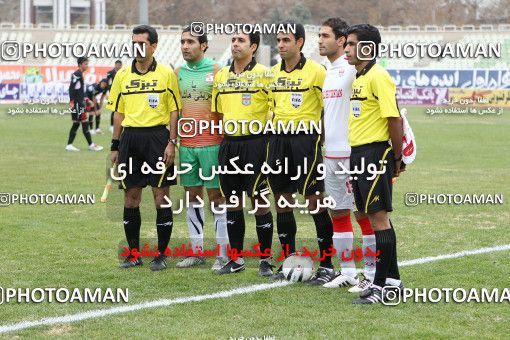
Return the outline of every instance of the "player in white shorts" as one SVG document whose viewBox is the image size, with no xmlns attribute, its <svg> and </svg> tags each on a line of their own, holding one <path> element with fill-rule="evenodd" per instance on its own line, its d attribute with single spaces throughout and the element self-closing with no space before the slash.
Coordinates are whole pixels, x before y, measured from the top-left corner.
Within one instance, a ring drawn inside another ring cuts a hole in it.
<svg viewBox="0 0 510 340">
<path fill-rule="evenodd" d="M 321 56 L 326 56 L 331 64 L 327 69 L 327 74 L 322 91 L 324 104 L 324 125 L 325 167 L 326 171 L 325 184 L 326 193 L 335 200 L 336 206 L 331 212 L 333 223 L 333 243 L 341 263 L 341 269 L 335 279 L 322 286 L 332 288 L 347 286 L 351 287 L 349 291 L 355 293 L 363 291 L 370 286 L 374 278 L 375 270 L 375 256 L 366 256 L 368 248 L 375 254 L 376 248 L 374 232 L 367 215 L 362 212 L 353 212 L 362 232 L 362 244 L 364 267 L 364 279 L 360 280 L 357 275 L 353 247 L 353 229 L 350 214 L 354 209 L 354 196 L 351 189 L 350 176 L 345 170 L 350 170 L 349 160 L 351 151 L 348 141 L 348 120 L 350 109 L 350 100 L 352 88 L 352 83 L 356 76 L 356 70 L 354 66 L 349 65 L 343 54 L 348 25 L 341 18 L 330 18 L 322 24 L 319 35 L 319 51 Z M 342 172 L 346 174 L 335 174 L 335 171 Z"/>
</svg>

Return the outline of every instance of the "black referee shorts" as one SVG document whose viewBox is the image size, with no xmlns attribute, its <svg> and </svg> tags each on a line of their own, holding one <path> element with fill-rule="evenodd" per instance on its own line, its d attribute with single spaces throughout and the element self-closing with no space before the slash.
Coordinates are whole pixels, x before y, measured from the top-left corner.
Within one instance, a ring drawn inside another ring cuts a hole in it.
<svg viewBox="0 0 510 340">
<path fill-rule="evenodd" d="M 71 117 L 73 121 L 83 121 L 87 119 L 86 108 L 85 104 L 78 101 L 71 100 L 70 104 L 71 108 Z"/>
<path fill-rule="evenodd" d="M 243 136 L 235 137 L 225 136 L 220 145 L 219 154 L 219 164 L 223 169 L 224 165 L 229 171 L 235 170 L 230 161 L 233 157 L 240 157 L 235 163 L 242 169 L 248 164 L 252 164 L 253 175 L 233 174 L 220 174 L 219 177 L 221 191 L 225 197 L 233 196 L 232 191 L 236 191 L 236 197 L 241 192 L 246 192 L 247 196 L 251 197 L 255 197 L 255 190 L 259 193 L 263 190 L 268 188 L 268 182 L 266 176 L 261 173 L 261 168 L 265 160 L 267 151 L 267 136 L 261 135 L 255 135 L 251 136 Z"/>
<path fill-rule="evenodd" d="M 350 165 L 352 171 L 362 168 L 362 159 L 364 159 L 364 170 L 363 174 L 351 174 L 356 177 L 352 181 L 352 186 L 357 210 L 367 213 L 375 213 L 379 211 L 384 210 L 388 212 L 392 212 L 392 181 L 394 170 L 394 154 L 390 145 L 388 142 L 378 142 L 351 148 Z M 372 181 L 366 178 L 374 176 L 367 171 L 368 164 L 376 164 L 378 172 L 382 170 L 383 165 L 386 165 L 386 171 L 382 174 L 378 174 Z M 387 160 L 386 164 L 381 164 L 381 161 Z"/>
<path fill-rule="evenodd" d="M 173 175 L 174 171 L 173 163 L 163 174 L 156 174 L 152 173 L 142 174 L 142 167 L 145 161 L 153 171 L 158 171 L 156 165 L 158 161 L 162 161 L 164 155 L 164 151 L 168 144 L 169 138 L 169 132 L 165 125 L 144 128 L 134 127 L 128 127 L 124 129 L 120 139 L 118 164 L 125 164 L 124 169 L 126 172 L 126 177 L 121 181 L 120 188 L 127 189 L 137 187 L 145 187 L 149 185 L 152 187 L 166 187 L 176 184 L 176 179 L 168 180 L 167 177 Z M 129 170 L 130 158 L 132 165 L 130 175 Z"/>
<path fill-rule="evenodd" d="M 269 174 L 268 177 L 271 188 L 274 193 L 295 193 L 296 191 L 305 196 L 313 195 L 317 192 L 324 192 L 324 180 L 316 180 L 320 176 L 317 170 L 317 166 L 323 162 L 323 159 L 320 142 L 320 136 L 316 134 L 303 134 L 285 135 L 277 134 L 270 136 L 269 142 L 268 155 L 266 161 L 271 168 L 276 170 L 280 163 L 283 171 L 279 174 Z M 300 176 L 292 181 L 291 177 L 296 177 L 298 165 L 301 169 Z M 288 165 L 288 173 L 286 174 L 284 169 L 285 159 L 287 157 Z M 306 163 L 307 174 L 304 174 L 305 166 Z"/>
</svg>

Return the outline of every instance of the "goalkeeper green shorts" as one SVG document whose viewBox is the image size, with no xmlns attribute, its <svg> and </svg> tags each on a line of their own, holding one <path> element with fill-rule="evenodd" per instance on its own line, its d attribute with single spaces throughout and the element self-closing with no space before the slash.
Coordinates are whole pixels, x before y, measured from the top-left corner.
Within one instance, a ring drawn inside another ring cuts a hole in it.
<svg viewBox="0 0 510 340">
<path fill-rule="evenodd" d="M 184 174 L 180 174 L 180 182 L 182 186 L 187 187 L 205 186 L 206 188 L 213 189 L 219 189 L 219 182 L 218 175 L 214 175 L 213 179 L 202 179 L 205 178 L 210 178 L 213 172 L 212 171 L 213 167 L 218 167 L 218 156 L 220 145 L 213 145 L 215 146 L 195 147 L 189 147 L 181 146 L 179 149 L 180 169 L 184 169 L 183 164 L 189 164 L 192 166 L 191 170 Z M 201 169 L 202 177 L 199 174 L 199 169 Z"/>
</svg>

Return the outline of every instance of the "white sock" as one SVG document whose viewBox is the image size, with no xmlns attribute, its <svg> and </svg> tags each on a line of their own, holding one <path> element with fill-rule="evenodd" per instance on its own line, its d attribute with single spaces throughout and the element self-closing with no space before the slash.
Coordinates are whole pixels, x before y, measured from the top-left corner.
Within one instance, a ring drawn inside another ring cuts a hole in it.
<svg viewBox="0 0 510 340">
<path fill-rule="evenodd" d="M 341 263 L 341 274 L 346 275 L 352 277 L 356 277 L 356 267 L 352 251 L 353 251 L 353 239 L 354 237 L 353 232 L 333 232 L 333 243 L 335 248 L 337 252 L 337 255 Z M 347 261 L 342 259 L 342 252 L 345 258 L 349 258 L 351 257 L 353 258 Z"/>
<path fill-rule="evenodd" d="M 220 245 L 220 252 L 219 256 L 224 257 L 222 258 L 227 258 L 227 246 L 229 243 L 227 227 L 226 213 L 218 214 L 214 213 L 216 239 L 216 243 Z"/>
<path fill-rule="evenodd" d="M 387 285 L 394 286 L 399 286 L 401 284 L 401 280 L 390 278 L 386 278 L 385 284 L 386 283 Z"/>
<path fill-rule="evenodd" d="M 187 214 L 186 219 L 188 226 L 193 251 L 195 252 L 199 249 L 203 250 L 203 242 L 204 234 L 203 236 L 204 220 L 204 211 L 203 207 L 195 207 L 195 204 L 191 203 L 187 210 Z"/>
<path fill-rule="evenodd" d="M 373 257 L 368 257 L 364 255 L 364 276 L 368 279 L 373 282 L 375 274 L 376 266 L 376 258 L 372 256 Z M 374 254 L 376 253 L 376 242 L 375 235 L 362 235 L 362 244 L 363 254 L 365 254 L 367 247 L 371 249 Z"/>
</svg>

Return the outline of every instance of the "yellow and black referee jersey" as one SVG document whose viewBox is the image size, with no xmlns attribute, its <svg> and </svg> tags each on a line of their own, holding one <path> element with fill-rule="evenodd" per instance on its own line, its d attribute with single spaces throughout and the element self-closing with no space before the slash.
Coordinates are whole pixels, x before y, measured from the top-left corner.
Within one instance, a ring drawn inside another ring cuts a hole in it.
<svg viewBox="0 0 510 340">
<path fill-rule="evenodd" d="M 118 112 L 124 116 L 122 123 L 122 127 L 149 127 L 161 125 L 168 125 L 170 120 L 170 112 L 180 110 L 181 102 L 177 78 L 172 69 L 168 66 L 157 63 L 155 58 L 145 74 L 139 73 L 135 66 L 135 59 L 131 66 L 127 66 L 118 71 L 111 86 L 110 93 L 107 104 L 107 109 Z"/>
<path fill-rule="evenodd" d="M 273 66 L 271 70 L 273 77 L 269 93 L 275 122 L 283 121 L 285 124 L 293 120 L 296 127 L 300 121 L 307 123 L 311 121 L 318 122 L 321 117 L 323 105 L 322 93 L 322 89 L 326 74 L 326 69 L 318 63 L 312 60 L 307 60 L 301 52 L 301 59 L 291 72 L 285 71 L 285 61 Z"/>
<path fill-rule="evenodd" d="M 390 137 L 388 127 L 388 117 L 400 117 L 396 97 L 396 87 L 389 73 L 382 67 L 373 60 L 368 64 L 361 71 L 356 74 L 356 78 L 352 85 L 352 95 L 350 99 L 351 109 L 349 117 L 349 143 L 352 147 L 378 142 L 383 142 L 388 141 Z"/>
<path fill-rule="evenodd" d="M 215 75 L 212 92 L 211 111 L 219 113 L 223 115 L 223 122 L 232 121 L 259 121 L 263 127 L 268 119 L 269 110 L 267 86 L 271 80 L 268 68 L 263 65 L 256 62 L 254 57 L 239 75 L 234 72 L 234 61 L 230 66 L 225 66 Z M 232 136 L 250 135 L 250 128 L 242 129 L 240 124 Z M 257 126 L 254 130 L 258 130 Z"/>
</svg>

